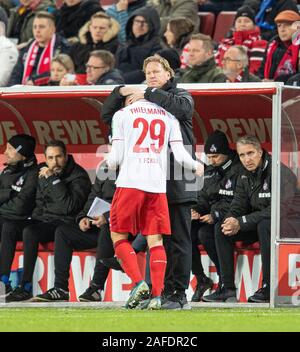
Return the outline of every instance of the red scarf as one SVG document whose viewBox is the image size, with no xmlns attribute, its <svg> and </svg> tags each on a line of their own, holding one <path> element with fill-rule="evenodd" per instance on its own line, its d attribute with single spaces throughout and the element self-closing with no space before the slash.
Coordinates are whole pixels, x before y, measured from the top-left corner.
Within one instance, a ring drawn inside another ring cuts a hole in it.
<svg viewBox="0 0 300 352">
<path fill-rule="evenodd" d="M 50 66 L 53 55 L 56 37 L 54 33 L 51 40 L 44 49 L 40 57 L 39 63 L 38 64 L 36 73 L 39 74 L 50 71 Z M 36 58 L 39 47 L 38 42 L 35 40 L 30 46 L 26 58 L 24 65 L 24 69 L 22 81 L 22 84 L 26 84 L 26 82 L 31 75 L 33 68 L 34 67 Z"/>
<path fill-rule="evenodd" d="M 298 60 L 299 50 L 299 45 L 295 45 L 291 44 L 287 47 L 287 49 L 280 62 L 274 74 L 274 77 L 270 77 L 270 72 L 274 53 L 278 47 L 278 42 L 275 40 L 271 42 L 267 51 L 267 55 L 265 64 L 264 73 L 264 78 L 271 79 L 275 79 L 279 76 L 284 75 L 295 74 L 297 71 Z"/>
</svg>

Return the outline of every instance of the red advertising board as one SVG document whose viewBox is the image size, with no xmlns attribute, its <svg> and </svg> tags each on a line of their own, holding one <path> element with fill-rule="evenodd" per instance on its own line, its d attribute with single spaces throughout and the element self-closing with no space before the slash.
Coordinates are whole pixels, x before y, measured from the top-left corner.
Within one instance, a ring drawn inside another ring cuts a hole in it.
<svg viewBox="0 0 300 352">
<path fill-rule="evenodd" d="M 291 297 L 296 296 L 300 296 L 300 244 L 295 244 L 279 243 L 278 254 L 278 296 L 287 296 Z"/>
<path fill-rule="evenodd" d="M 108 91 L 100 92 L 83 90 L 79 92 L 49 90 L 49 91 L 25 93 L 27 92 L 3 93 L 0 96 L 0 155 L 3 151 L 7 140 L 16 133 L 28 133 L 36 138 L 38 144 L 37 153 L 41 152 L 41 146 L 51 139 L 62 139 L 67 145 L 70 153 L 95 153 L 98 146 L 107 142 L 107 133 L 108 129 L 101 118 L 101 105 L 109 93 Z M 217 128 L 225 132 L 230 142 L 234 143 L 238 137 L 247 133 L 256 135 L 259 139 L 269 147 L 271 138 L 272 104 L 272 96 L 276 89 L 268 89 L 256 90 L 250 89 L 241 91 L 233 90 L 214 90 L 208 94 L 206 90 L 191 90 L 195 102 L 194 121 L 194 132 L 197 143 L 202 144 L 210 132 Z"/>
</svg>

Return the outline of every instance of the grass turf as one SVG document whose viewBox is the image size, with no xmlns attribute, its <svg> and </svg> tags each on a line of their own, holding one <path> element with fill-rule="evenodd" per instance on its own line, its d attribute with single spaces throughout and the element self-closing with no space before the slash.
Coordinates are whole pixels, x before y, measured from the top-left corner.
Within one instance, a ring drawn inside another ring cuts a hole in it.
<svg viewBox="0 0 300 352">
<path fill-rule="evenodd" d="M 284 308 L 272 309 L 273 310 L 260 308 L 252 309 L 229 309 L 218 308 L 202 309 L 196 309 L 189 311 L 130 311 L 119 309 L 106 310 L 94 309 L 51 308 L 4 308 L 0 310 L 0 332 L 7 332 L 15 331 L 24 332 L 40 332 L 44 331 L 53 332 L 101 331 L 105 332 L 128 331 L 141 331 L 148 332 L 163 331 L 200 332 L 205 331 L 220 332 L 225 331 L 238 332 L 269 331 L 273 332 L 282 331 L 300 331 L 300 310 L 296 308 L 288 309 Z"/>
</svg>

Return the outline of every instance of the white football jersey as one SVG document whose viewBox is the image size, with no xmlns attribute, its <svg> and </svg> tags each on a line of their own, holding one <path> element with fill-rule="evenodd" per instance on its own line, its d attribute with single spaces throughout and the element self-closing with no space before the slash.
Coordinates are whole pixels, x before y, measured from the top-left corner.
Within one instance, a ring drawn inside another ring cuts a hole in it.
<svg viewBox="0 0 300 352">
<path fill-rule="evenodd" d="M 182 136 L 178 120 L 164 109 L 155 104 L 145 100 L 140 100 L 125 108 L 120 110 L 114 115 L 112 125 L 112 143 L 119 141 L 123 141 L 123 157 L 121 162 L 119 174 L 116 183 L 117 187 L 135 188 L 144 191 L 156 193 L 165 193 L 166 189 L 167 167 L 169 154 L 168 147 L 168 142 L 178 142 L 182 144 Z"/>
</svg>

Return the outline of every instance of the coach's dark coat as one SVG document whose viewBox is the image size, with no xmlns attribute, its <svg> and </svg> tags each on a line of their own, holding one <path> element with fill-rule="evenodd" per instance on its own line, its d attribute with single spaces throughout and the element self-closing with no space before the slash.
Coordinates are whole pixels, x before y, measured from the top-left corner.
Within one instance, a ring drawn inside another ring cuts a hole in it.
<svg viewBox="0 0 300 352">
<path fill-rule="evenodd" d="M 240 175 L 238 179 L 235 194 L 228 213 L 225 218 L 227 218 L 232 216 L 238 219 L 241 231 L 255 231 L 258 223 L 262 220 L 271 218 L 271 175 L 272 163 L 271 156 L 264 150 L 262 165 L 257 168 L 254 173 L 245 169 Z M 289 211 L 290 206 L 293 206 L 297 185 L 297 179 L 290 169 L 281 163 L 281 217 L 284 217 Z"/>
<path fill-rule="evenodd" d="M 188 91 L 177 87 L 175 82 L 172 78 L 160 89 L 147 88 L 145 92 L 145 99 L 160 106 L 175 116 L 179 122 L 183 139 L 183 144 L 186 146 L 194 146 L 194 139 L 192 121 L 194 106 L 194 102 L 192 97 Z M 169 204 L 174 204 L 190 202 L 197 202 L 197 194 L 196 190 L 190 191 L 186 188 L 188 184 L 192 185 L 195 181 L 178 180 L 174 180 L 174 159 L 172 154 L 171 156 L 170 171 L 170 179 L 167 183 L 167 195 Z M 116 87 L 111 94 L 106 100 L 102 108 L 102 117 L 106 123 L 110 125 L 114 114 L 117 111 L 124 105 L 125 98 L 119 94 L 120 87 Z M 183 174 L 187 175 L 187 179 L 194 178 L 190 171 L 185 170 Z M 193 157 L 195 158 L 194 152 Z"/>
</svg>

